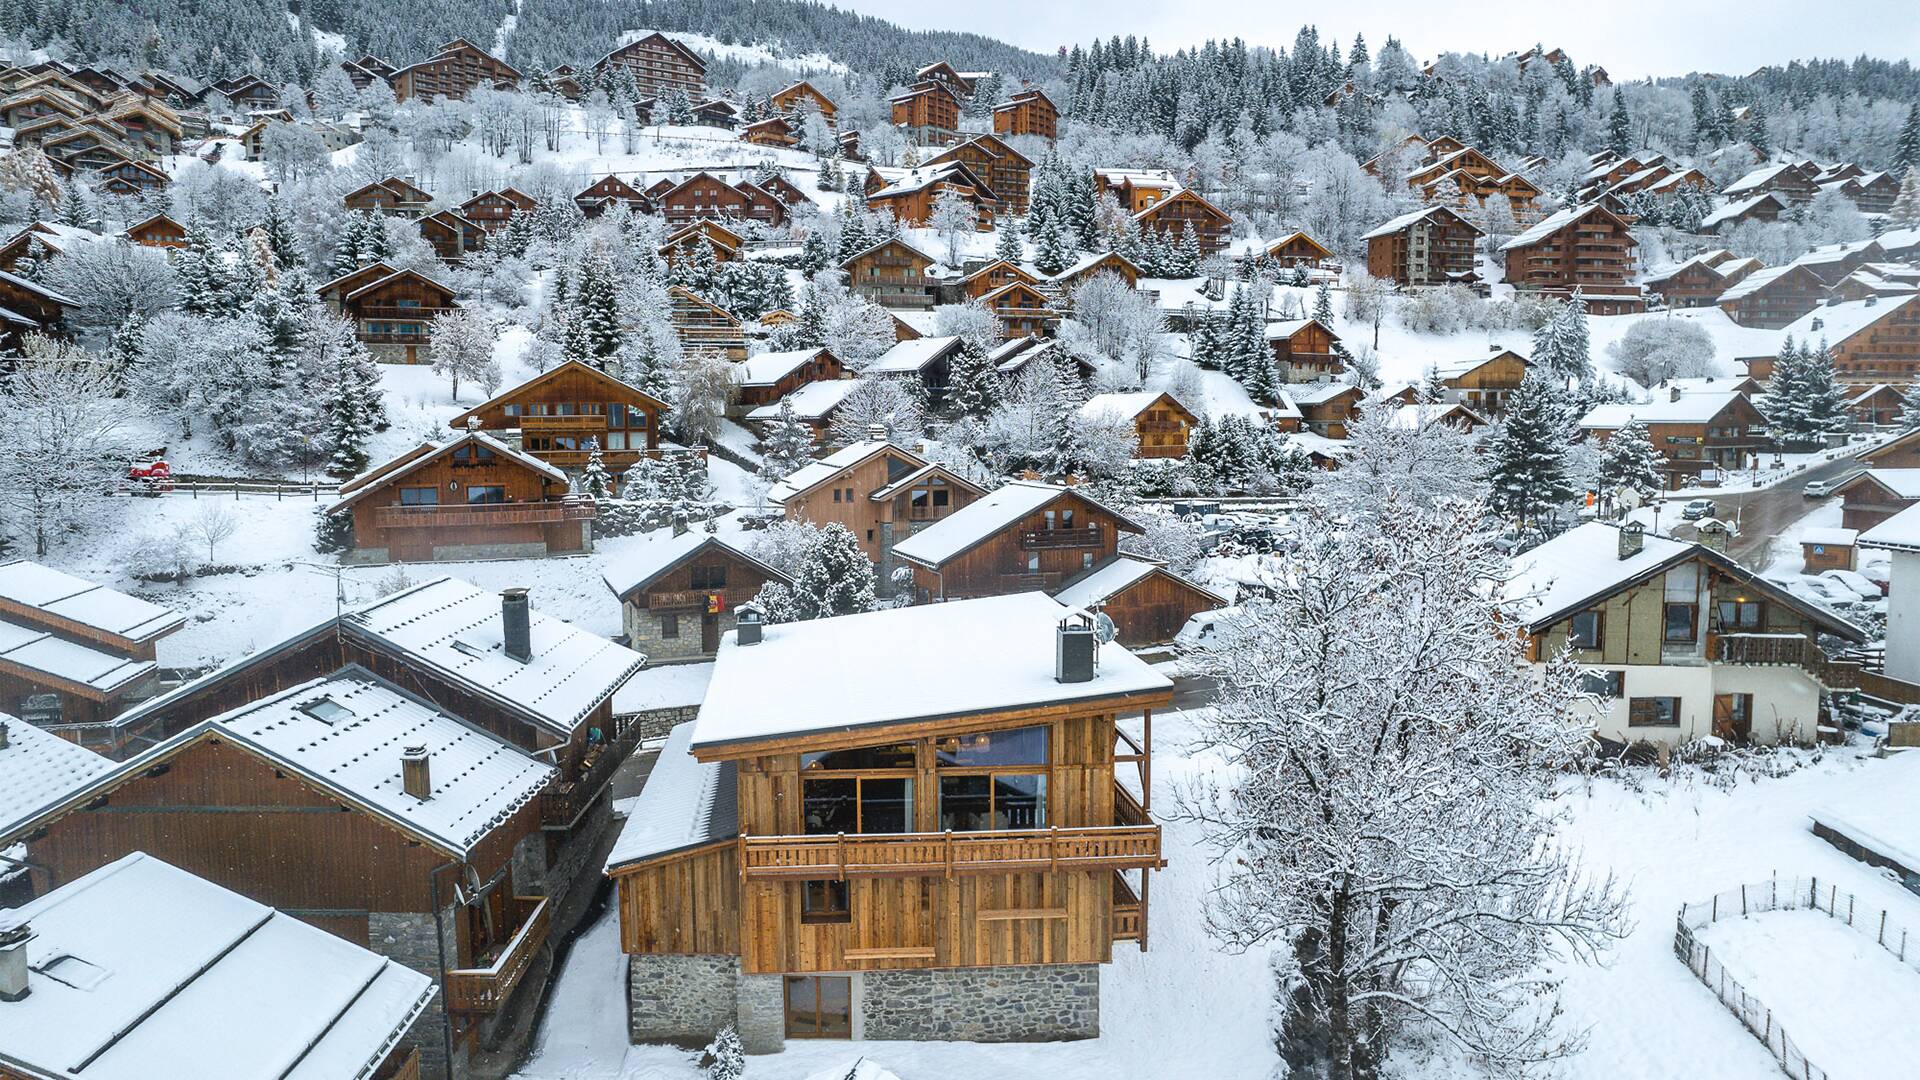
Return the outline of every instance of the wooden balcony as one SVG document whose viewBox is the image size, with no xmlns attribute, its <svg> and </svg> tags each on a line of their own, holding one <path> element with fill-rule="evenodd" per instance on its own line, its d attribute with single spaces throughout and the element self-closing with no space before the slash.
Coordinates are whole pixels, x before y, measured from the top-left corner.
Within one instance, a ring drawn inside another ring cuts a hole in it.
<svg viewBox="0 0 1920 1080">
<path fill-rule="evenodd" d="M 546 941 L 550 927 L 549 902 L 545 897 L 515 897 L 511 904 L 527 913 L 519 929 L 487 967 L 446 971 L 443 989 L 446 1009 L 453 1013 L 494 1013 L 502 1008 Z"/>
<path fill-rule="evenodd" d="M 1145 825 L 1010 831 L 746 837 L 741 839 L 743 875 L 750 879 L 845 879 L 851 877 L 917 877 L 1161 867 L 1159 826 Z"/>
<path fill-rule="evenodd" d="M 1136 429 L 1142 433 L 1177 433 L 1185 430 L 1185 424 L 1179 421 L 1159 420 L 1144 420 L 1136 422 Z"/>
<path fill-rule="evenodd" d="M 591 501 L 560 502 L 552 501 L 535 503 L 493 503 L 461 505 L 386 506 L 376 509 L 374 523 L 377 528 L 441 528 L 555 523 L 593 519 L 597 513 Z"/>
<path fill-rule="evenodd" d="M 1021 547 L 1028 550 L 1091 547 L 1099 546 L 1102 541 L 1102 530 L 1098 525 L 1081 528 L 1047 529 L 1023 532 L 1021 536 Z"/>
<path fill-rule="evenodd" d="M 1735 633 L 1718 635 L 1712 655 L 1718 663 L 1760 666 L 1800 666 L 1818 683 L 1829 690 L 1856 689 L 1860 686 L 1860 665 L 1852 662 L 1831 660 L 1806 636 L 1799 634 L 1760 634 Z"/>
<path fill-rule="evenodd" d="M 590 750 L 583 759 L 580 770 L 573 779 L 551 783 L 541 794 L 541 828 L 547 831 L 566 831 L 572 829 L 610 783 L 616 771 L 632 752 L 640 738 L 640 725 L 632 718 L 614 718 L 615 729 L 608 741 Z"/>
<path fill-rule="evenodd" d="M 1135 941 L 1144 952 L 1146 946 L 1146 907 L 1141 897 L 1137 895 L 1123 874 L 1116 870 L 1112 875 L 1112 921 L 1111 940 L 1115 942 L 1124 941 Z"/>
</svg>

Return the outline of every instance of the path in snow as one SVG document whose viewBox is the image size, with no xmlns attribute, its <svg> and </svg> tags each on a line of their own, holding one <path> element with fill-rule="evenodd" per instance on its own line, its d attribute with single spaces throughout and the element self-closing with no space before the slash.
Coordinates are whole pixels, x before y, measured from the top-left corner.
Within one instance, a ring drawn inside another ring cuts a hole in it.
<svg viewBox="0 0 1920 1080">
<path fill-rule="evenodd" d="M 1907 1020 L 1920 1012 L 1920 974 L 1880 947 L 1871 937 L 1820 912 L 1784 911 L 1719 921 L 1697 930 L 1697 937 L 1744 987 L 1773 1011 L 1774 1022 L 1783 1027 L 1810 1062 L 1837 1078 L 1910 1076 L 1920 1058 L 1920 1033 Z"/>
</svg>

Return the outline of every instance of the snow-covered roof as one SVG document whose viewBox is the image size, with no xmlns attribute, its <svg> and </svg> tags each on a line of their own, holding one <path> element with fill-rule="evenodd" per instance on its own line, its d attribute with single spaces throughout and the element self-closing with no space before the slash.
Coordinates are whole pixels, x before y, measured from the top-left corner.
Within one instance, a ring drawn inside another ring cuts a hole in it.
<svg viewBox="0 0 1920 1080">
<path fill-rule="evenodd" d="M 58 570 L 23 559 L 0 564 L 0 599 L 44 612 L 51 617 L 130 641 L 143 642 L 169 633 L 184 624 L 186 618 L 165 607 L 94 582 L 90 582 Z"/>
<path fill-rule="evenodd" d="M 1136 418 L 1164 397 L 1173 400 L 1165 391 L 1151 390 L 1103 393 L 1090 396 L 1079 408 L 1079 415 L 1089 419 L 1107 416 L 1118 416 L 1130 419 Z"/>
<path fill-rule="evenodd" d="M 674 726 L 661 749 L 644 786 L 608 856 L 606 869 L 609 874 L 623 866 L 737 836 L 738 821 L 735 765 L 731 762 L 700 763 L 688 750 L 696 724 L 690 721 Z"/>
<path fill-rule="evenodd" d="M 1809 527 L 1802 531 L 1800 538 L 1802 544 L 1842 547 L 1853 547 L 1859 537 L 1859 530 L 1835 527 Z"/>
<path fill-rule="evenodd" d="M 1868 482 L 1877 484 L 1900 499 L 1920 499 L 1920 468 L 1892 468 L 1872 467 L 1846 483 Z"/>
<path fill-rule="evenodd" d="M 275 1077 L 281 1080 L 359 1080 L 372 1076 L 431 1000 L 434 985 L 426 974 L 137 851 L 0 916 L 3 925 L 28 925 L 29 995 L 16 1002 L 0 1002 L 0 1060 L 36 1076 L 104 1080 L 184 1080 L 191 1077 Z"/>
<path fill-rule="evenodd" d="M 1353 449 L 1350 443 L 1343 440 L 1332 439 L 1317 433 L 1304 431 L 1287 434 L 1283 439 L 1287 444 L 1309 454 L 1315 454 L 1331 458 L 1343 458 L 1351 454 Z"/>
<path fill-rule="evenodd" d="M 1278 320 L 1267 323 L 1265 329 L 1265 339 L 1269 341 L 1288 339 L 1310 325 L 1320 325 L 1316 319 L 1310 318 Z M 1331 333 L 1331 327 L 1321 327 Z"/>
<path fill-rule="evenodd" d="M 1645 424 L 1702 424 L 1712 420 L 1742 395 L 1732 391 L 1716 392 L 1682 393 L 1676 398 L 1669 394 L 1656 394 L 1655 400 L 1645 403 L 1614 403 L 1597 405 L 1580 419 L 1579 426 L 1591 430 L 1617 430 L 1633 419 Z"/>
<path fill-rule="evenodd" d="M 40 628 L 17 620 L 0 618 L 0 669 L 13 667 L 30 680 L 37 676 L 85 688 L 102 700 L 155 671 L 154 661 L 131 659 L 100 648 L 55 636 Z"/>
<path fill-rule="evenodd" d="M 558 483 L 569 483 L 566 474 L 561 470 L 480 430 L 469 430 L 443 440 L 429 440 L 340 484 L 341 498 L 329 508 L 329 513 L 338 513 L 360 499 L 441 456 L 449 454 L 470 443 L 480 444 L 497 457 L 508 460 L 541 474 Z"/>
<path fill-rule="evenodd" d="M 1180 184 L 1170 170 L 1158 169 L 1095 168 L 1094 172 L 1105 183 L 1116 186 L 1126 183 L 1131 183 L 1137 186 L 1176 187 Z"/>
<path fill-rule="evenodd" d="M 957 176 L 963 176 L 970 181 L 978 182 L 978 178 L 961 162 L 946 162 L 940 164 L 910 169 L 905 174 L 866 197 L 870 199 L 886 198 L 914 193 L 936 184 L 952 180 Z"/>
<path fill-rule="evenodd" d="M 1756 189 L 1774 179 L 1786 170 L 1793 167 L 1791 163 L 1779 163 L 1756 168 L 1736 180 L 1723 189 L 1724 193 L 1730 196 Z"/>
<path fill-rule="evenodd" d="M 1394 218 L 1362 236 L 1362 240 L 1391 235 L 1400 232 L 1419 221 L 1430 216 L 1443 215 L 1454 217 L 1464 222 L 1478 234 L 1481 230 L 1456 212 L 1445 206 L 1429 206 Z"/>
<path fill-rule="evenodd" d="M 1729 201 L 1702 218 L 1699 228 L 1704 231 L 1708 231 L 1721 224 L 1741 218 L 1763 203 L 1769 201 L 1776 203 L 1781 210 L 1786 208 L 1786 202 L 1771 191 L 1751 197 Z"/>
<path fill-rule="evenodd" d="M 816 381 L 803 385 L 781 400 L 790 403 L 795 419 L 814 421 L 824 420 L 857 385 L 857 380 L 846 379 Z M 769 421 L 777 419 L 780 413 L 780 402 L 774 402 L 751 409 L 746 418 L 751 421 Z"/>
<path fill-rule="evenodd" d="M 960 339 L 957 335 L 923 337 L 897 343 L 865 369 L 871 374 L 889 374 L 918 373 L 929 365 L 959 346 Z"/>
<path fill-rule="evenodd" d="M 1033 481 L 1014 481 L 1000 487 L 895 544 L 894 552 L 901 559 L 931 568 L 937 568 L 1064 495 L 1080 495 L 1072 488 Z"/>
<path fill-rule="evenodd" d="M 732 537 L 719 533 L 709 533 L 696 528 L 675 536 L 670 529 L 658 529 L 635 538 L 619 547 L 617 553 L 611 557 L 602 576 L 605 583 L 615 596 L 623 600 L 661 575 L 707 547 L 711 546 L 753 564 L 773 580 L 786 580 L 786 575 L 757 559 Z"/>
<path fill-rule="evenodd" d="M 1892 296 L 1824 304 L 1803 315 L 1783 329 L 1782 333 L 1804 342 L 1825 341 L 1837 345 L 1906 306 L 1920 301 L 1920 295 Z"/>
<path fill-rule="evenodd" d="M 1868 851 L 1910 869 L 1920 865 L 1920 835 L 1915 834 L 1915 822 L 1920 819 L 1920 755 L 1895 752 L 1869 769 L 1848 776 L 1844 785 L 1838 786 L 1838 795 L 1808 814 L 1813 822 L 1839 834 Z"/>
<path fill-rule="evenodd" d="M 1716 303 L 1723 303 L 1740 299 L 1757 292 L 1783 276 L 1796 269 L 1794 263 L 1783 266 L 1764 268 L 1757 270 L 1725 290 L 1718 297 Z"/>
<path fill-rule="evenodd" d="M 1117 259 L 1134 267 L 1137 275 L 1139 267 L 1124 256 L 1112 251 L 1100 251 L 1082 257 L 1058 273 L 1048 276 L 1048 280 L 1059 282 L 1071 279 L 1110 259 Z"/>
<path fill-rule="evenodd" d="M 827 350 L 817 348 L 800 349 L 758 354 L 733 366 L 733 382 L 743 386 L 769 386 L 775 384 Z"/>
<path fill-rule="evenodd" d="M 734 631 L 723 635 L 712 682 L 696 723 L 691 745 L 697 750 L 746 741 L 843 732 L 882 725 L 948 718 L 1130 695 L 1164 697 L 1172 681 L 1115 642 L 1099 648 L 1095 678 L 1085 682 L 1059 682 L 1055 677 L 1056 631 L 1063 609 L 1043 593 L 1034 592 L 894 609 L 765 627 L 761 643 L 741 647 Z"/>
<path fill-rule="evenodd" d="M 47 805 L 57 802 L 113 767 L 114 763 L 100 754 L 1 712 L 0 725 L 6 732 L 6 745 L 0 748 L 0 835 L 9 834 L 16 825 Z"/>
<path fill-rule="evenodd" d="M 1462 418 L 1477 424 L 1484 424 L 1486 419 L 1459 402 L 1432 402 L 1424 403 L 1402 404 L 1387 417 L 1387 424 L 1396 430 L 1417 431 L 1423 430 L 1437 423 L 1443 423 L 1456 418 Z"/>
<path fill-rule="evenodd" d="M 644 655 L 534 610 L 530 615 L 531 658 L 523 662 L 505 654 L 501 595 L 453 578 L 440 578 L 348 611 L 341 620 L 350 631 L 373 638 L 444 679 L 504 705 L 557 734 L 567 736 L 647 661 Z"/>
<path fill-rule="evenodd" d="M 1859 547 L 1914 552 L 1920 552 L 1920 505 L 1902 510 L 1857 536 Z"/>
<path fill-rule="evenodd" d="M 817 485 L 848 467 L 860 463 L 872 455 L 888 449 L 891 444 L 883 440 L 868 439 L 853 443 L 823 458 L 808 462 L 772 486 L 768 494 L 769 501 L 778 504 Z M 898 447 L 893 447 L 894 451 L 914 462 L 916 467 L 926 463 Z M 816 383 L 810 386 L 832 385 Z"/>
<path fill-rule="evenodd" d="M 1090 608 L 1104 602 L 1157 572 L 1178 578 L 1159 563 L 1122 555 L 1065 586 L 1053 594 L 1055 601 L 1069 608 Z M 1183 578 L 1178 580 L 1201 592 L 1207 592 L 1224 605 L 1227 600 Z"/>
<path fill-rule="evenodd" d="M 1358 387 L 1353 384 L 1338 382 L 1325 382 L 1310 384 L 1291 384 L 1286 387 L 1287 393 L 1297 406 L 1310 406 L 1322 404 L 1345 394 L 1360 392 Z"/>
<path fill-rule="evenodd" d="M 1565 208 L 1550 215 L 1501 245 L 1500 250 L 1510 251 L 1540 243 L 1565 228 L 1585 218 L 1597 213 L 1611 217 L 1615 216 L 1600 203 L 1591 203 L 1586 205 Z"/>
</svg>

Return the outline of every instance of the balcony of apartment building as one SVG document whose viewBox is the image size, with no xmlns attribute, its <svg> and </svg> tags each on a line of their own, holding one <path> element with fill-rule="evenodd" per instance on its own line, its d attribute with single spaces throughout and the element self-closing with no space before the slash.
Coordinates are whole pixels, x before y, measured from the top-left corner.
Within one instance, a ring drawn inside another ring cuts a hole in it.
<svg viewBox="0 0 1920 1080">
<path fill-rule="evenodd" d="M 1713 646 L 1710 653 L 1717 663 L 1750 666 L 1781 666 L 1801 668 L 1819 685 L 1829 690 L 1854 690 L 1861 686 L 1861 665 L 1857 662 L 1834 660 L 1827 657 L 1809 637 L 1801 633 L 1766 633 L 1734 632 L 1709 635 Z"/>
</svg>

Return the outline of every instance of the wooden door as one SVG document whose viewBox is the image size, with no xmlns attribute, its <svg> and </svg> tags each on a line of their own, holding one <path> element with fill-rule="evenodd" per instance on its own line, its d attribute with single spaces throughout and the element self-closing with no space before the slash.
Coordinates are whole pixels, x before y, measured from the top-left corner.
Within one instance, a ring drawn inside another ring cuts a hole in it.
<svg viewBox="0 0 1920 1080">
<path fill-rule="evenodd" d="M 1752 710 L 1750 694 L 1721 694 L 1714 697 L 1714 736 L 1737 743 L 1745 743 L 1751 739 Z"/>
<path fill-rule="evenodd" d="M 708 613 L 703 615 L 701 628 L 702 644 L 702 651 L 709 655 L 717 653 L 720 632 L 718 615 Z"/>
</svg>

